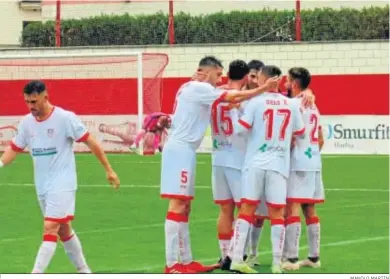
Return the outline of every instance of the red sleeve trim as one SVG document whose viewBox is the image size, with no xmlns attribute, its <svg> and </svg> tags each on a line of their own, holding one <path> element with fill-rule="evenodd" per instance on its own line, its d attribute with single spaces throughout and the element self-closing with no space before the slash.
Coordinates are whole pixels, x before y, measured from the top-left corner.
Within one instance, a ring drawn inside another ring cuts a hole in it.
<svg viewBox="0 0 390 279">
<path fill-rule="evenodd" d="M 294 132 L 294 135 L 299 136 L 299 135 L 303 135 L 305 132 L 305 128 L 301 128 L 303 129 Z"/>
<path fill-rule="evenodd" d="M 239 119 L 238 122 L 240 124 L 247 129 L 251 129 L 253 127 L 251 125 L 243 120 Z"/>
<path fill-rule="evenodd" d="M 90 132 L 86 132 L 82 137 L 75 141 L 79 143 L 82 142 L 86 142 L 88 139 L 90 134 L 88 133 Z"/>
<path fill-rule="evenodd" d="M 16 152 L 21 152 L 25 149 L 19 147 L 12 141 L 11 141 L 10 145 L 12 150 Z"/>
</svg>

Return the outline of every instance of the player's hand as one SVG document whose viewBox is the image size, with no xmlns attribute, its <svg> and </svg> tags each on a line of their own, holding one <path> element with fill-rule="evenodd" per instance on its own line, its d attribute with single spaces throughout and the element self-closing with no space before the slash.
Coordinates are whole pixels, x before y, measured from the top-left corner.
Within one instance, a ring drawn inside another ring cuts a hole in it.
<svg viewBox="0 0 390 279">
<path fill-rule="evenodd" d="M 219 86 L 218 89 L 229 89 L 229 88 L 228 84 L 226 84 Z"/>
<path fill-rule="evenodd" d="M 266 86 L 267 90 L 268 90 L 272 89 L 276 87 L 280 81 L 281 77 L 276 76 L 271 78 L 270 78 L 266 81 L 264 85 Z"/>
<path fill-rule="evenodd" d="M 239 109 L 240 107 L 240 103 L 229 103 L 228 106 L 229 109 Z"/>
<path fill-rule="evenodd" d="M 310 88 L 305 90 L 298 96 L 303 98 L 302 103 L 305 108 L 306 108 L 313 105 L 315 102 L 315 96 Z"/>
<path fill-rule="evenodd" d="M 118 189 L 120 185 L 120 181 L 117 175 L 114 171 L 108 171 L 106 174 L 108 182 L 111 184 L 114 189 Z"/>
<path fill-rule="evenodd" d="M 208 80 L 209 75 L 203 72 L 198 70 L 192 77 L 192 80 L 197 81 L 198 81 L 202 82 Z"/>
</svg>

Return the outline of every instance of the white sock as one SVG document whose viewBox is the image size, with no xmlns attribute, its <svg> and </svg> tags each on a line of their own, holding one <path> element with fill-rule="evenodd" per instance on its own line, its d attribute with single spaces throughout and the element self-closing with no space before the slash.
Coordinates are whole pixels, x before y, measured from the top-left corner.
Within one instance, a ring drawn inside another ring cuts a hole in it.
<svg viewBox="0 0 390 279">
<path fill-rule="evenodd" d="M 166 260 L 166 264 L 169 268 L 178 262 L 179 254 L 179 227 L 180 223 L 177 219 L 178 214 L 174 213 L 168 212 L 165 223 L 165 240 Z"/>
<path fill-rule="evenodd" d="M 284 220 L 282 219 L 272 219 L 271 222 L 271 239 L 272 247 L 273 261 L 273 265 L 280 265 L 281 263 L 283 250 L 284 246 L 285 236 L 285 231 Z"/>
<path fill-rule="evenodd" d="M 179 251 L 180 255 L 181 263 L 185 264 L 189 264 L 193 261 L 191 247 L 189 229 L 188 219 L 187 222 L 180 222 L 179 225 Z"/>
<path fill-rule="evenodd" d="M 71 237 L 63 242 L 63 245 L 66 252 L 69 258 L 79 273 L 82 273 L 87 274 L 92 273 L 87 263 L 83 253 L 81 243 L 74 231 L 73 230 Z"/>
<path fill-rule="evenodd" d="M 245 250 L 245 244 L 248 237 L 249 231 L 251 224 L 252 217 L 248 216 L 240 215 L 235 224 L 235 227 L 233 239 L 234 244 L 233 245 L 232 262 L 239 263 L 243 262 L 243 257 Z"/>
<path fill-rule="evenodd" d="M 228 233 L 230 234 L 218 234 L 219 245 L 221 253 L 221 258 L 223 259 L 227 257 L 229 252 L 230 246 L 231 248 L 231 243 L 232 233 Z"/>
<path fill-rule="evenodd" d="M 292 259 L 299 258 L 299 244 L 301 232 L 301 221 L 299 216 L 291 216 L 286 219 L 286 225 L 285 248 L 285 257 L 288 259 Z"/>
<path fill-rule="evenodd" d="M 39 249 L 32 272 L 33 273 L 44 273 L 50 262 L 55 252 L 57 245 L 57 236 L 51 235 L 44 235 L 44 239 Z"/>
<path fill-rule="evenodd" d="M 306 220 L 307 228 L 308 241 L 309 251 L 309 257 L 319 257 L 320 253 L 320 225 L 319 218 L 317 217 L 313 217 L 311 218 Z"/>
<path fill-rule="evenodd" d="M 249 249 L 249 255 L 254 256 L 258 255 L 257 254 L 258 246 L 262 230 L 264 221 L 263 219 L 260 226 L 260 222 L 257 226 L 257 223 L 256 226 L 254 225 L 251 226 L 250 234 Z"/>
</svg>

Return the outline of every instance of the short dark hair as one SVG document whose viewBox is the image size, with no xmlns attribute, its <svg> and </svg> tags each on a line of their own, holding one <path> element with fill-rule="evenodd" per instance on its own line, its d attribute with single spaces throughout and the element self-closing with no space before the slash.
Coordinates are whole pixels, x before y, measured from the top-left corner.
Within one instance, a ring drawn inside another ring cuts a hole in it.
<svg viewBox="0 0 390 279">
<path fill-rule="evenodd" d="M 298 82 L 301 89 L 303 90 L 307 88 L 308 88 L 309 85 L 311 81 L 311 77 L 310 73 L 306 68 L 300 67 L 294 67 L 289 70 L 288 73 L 292 80 L 294 80 Z"/>
<path fill-rule="evenodd" d="M 265 65 L 262 61 L 258 60 L 251 60 L 248 64 L 249 70 L 254 70 L 258 71 L 264 67 Z"/>
<path fill-rule="evenodd" d="M 35 94 L 40 94 L 46 90 L 46 86 L 43 81 L 38 80 L 34 80 L 29 82 L 25 85 L 23 92 L 28 95 Z"/>
<path fill-rule="evenodd" d="M 277 76 L 279 76 L 283 73 L 282 72 L 277 66 L 270 65 L 266 65 L 261 69 L 261 73 L 270 78 Z"/>
<path fill-rule="evenodd" d="M 242 60 L 233 60 L 229 65 L 228 75 L 229 79 L 234 80 L 236 81 L 241 80 L 249 73 L 249 68 L 246 62 Z"/>
<path fill-rule="evenodd" d="M 222 61 L 213 56 L 205 56 L 205 57 L 201 59 L 199 63 L 199 67 L 204 67 L 206 66 L 219 68 L 223 68 Z"/>
</svg>

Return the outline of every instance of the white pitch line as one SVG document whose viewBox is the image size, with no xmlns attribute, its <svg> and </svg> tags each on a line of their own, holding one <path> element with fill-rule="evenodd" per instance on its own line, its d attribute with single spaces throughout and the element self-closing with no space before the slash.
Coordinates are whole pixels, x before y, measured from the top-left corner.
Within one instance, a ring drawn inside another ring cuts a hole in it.
<svg viewBox="0 0 390 279">
<path fill-rule="evenodd" d="M 325 191 L 332 191 L 353 192 L 389 192 L 389 189 L 362 189 L 356 188 L 358 189 L 352 188 L 326 188 Z M 119 187 L 124 188 L 160 188 L 160 185 L 145 185 L 127 184 L 123 184 Z M 0 183 L 0 187 L 5 186 L 27 187 L 31 187 L 35 185 L 31 183 Z M 110 186 L 106 184 L 82 184 L 77 186 L 84 188 L 107 188 Z M 210 186 L 202 185 L 197 185 L 196 184 L 195 189 L 211 189 L 211 184 Z"/>
<path fill-rule="evenodd" d="M 132 226 L 120 227 L 104 229 L 96 229 L 84 231 L 77 231 L 77 234 L 81 235 L 84 234 L 108 233 L 111 232 L 124 231 L 141 229 L 154 228 L 162 227 L 166 224 L 162 223 L 157 223 L 153 224 L 148 224 L 136 226 Z M 388 204 L 390 202 L 376 202 L 374 203 L 358 204 L 354 204 L 342 206 L 338 207 L 336 206 L 325 208 L 321 207 L 316 210 L 320 211 L 329 210 L 333 210 L 349 208 L 359 208 L 367 206 L 376 206 L 384 204 Z M 0 239 L 0 243 L 4 243 L 24 241 L 25 240 L 36 239 L 36 237 L 22 237 L 20 238 L 8 238 Z M 216 221 L 216 218 L 212 218 L 208 219 L 198 220 L 191 221 L 191 224 L 196 224 L 212 222 Z"/>
<path fill-rule="evenodd" d="M 378 241 L 386 240 L 389 239 L 389 236 L 379 236 L 377 237 L 362 238 L 351 240 L 339 241 L 322 244 L 321 243 L 321 248 L 326 247 L 334 247 L 345 246 L 363 243 Z M 149 266 L 146 267 L 140 268 L 128 268 L 128 271 L 135 272 L 146 271 L 150 271 L 154 270 L 159 269 L 163 270 L 163 264 L 159 265 Z M 218 257 L 202 259 L 198 260 L 201 262 L 207 263 L 211 263 L 216 261 Z M 272 254 L 272 250 L 269 250 L 265 251 L 259 251 L 259 255 L 267 255 Z M 303 246 L 298 249 L 300 250 L 304 250 L 308 249 L 308 246 Z M 115 269 L 102 269 L 101 271 L 107 272 L 108 271 L 117 270 Z M 99 270 L 95 271 L 99 273 Z"/>
</svg>

